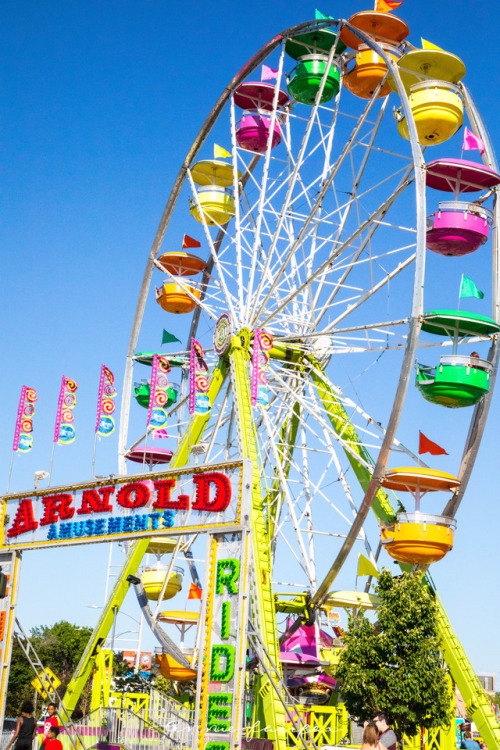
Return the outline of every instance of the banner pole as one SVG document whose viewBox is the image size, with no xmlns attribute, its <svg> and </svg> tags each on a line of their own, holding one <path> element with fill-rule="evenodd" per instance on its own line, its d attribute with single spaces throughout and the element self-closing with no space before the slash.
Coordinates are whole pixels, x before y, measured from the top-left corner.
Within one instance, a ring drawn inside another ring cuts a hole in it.
<svg viewBox="0 0 500 750">
<path fill-rule="evenodd" d="M 6 494 L 8 494 L 10 486 L 11 477 L 13 465 L 13 460 L 15 451 L 13 449 L 12 452 L 11 458 L 7 485 Z"/>
<path fill-rule="evenodd" d="M 96 453 L 97 433 L 96 431 L 94 437 L 93 454 L 92 461 L 91 476 L 92 481 L 94 478 L 95 461 Z"/>
<path fill-rule="evenodd" d="M 48 484 L 47 486 L 50 487 L 51 485 L 51 481 L 53 464 L 55 445 L 55 440 L 53 443 L 51 457 L 49 473 Z"/>
</svg>

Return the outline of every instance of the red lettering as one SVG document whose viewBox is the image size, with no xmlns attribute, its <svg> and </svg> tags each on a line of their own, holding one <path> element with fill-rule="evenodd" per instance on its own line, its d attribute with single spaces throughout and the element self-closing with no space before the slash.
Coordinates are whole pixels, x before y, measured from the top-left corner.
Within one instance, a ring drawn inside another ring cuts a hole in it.
<svg viewBox="0 0 500 750">
<path fill-rule="evenodd" d="M 119 491 L 116 498 L 118 504 L 125 508 L 131 508 L 131 509 L 145 506 L 149 500 L 150 492 L 147 486 L 139 482 L 135 482 L 123 486 Z"/>
<path fill-rule="evenodd" d="M 77 509 L 77 513 L 82 515 L 92 513 L 111 512 L 113 509 L 109 502 L 109 496 L 116 491 L 114 487 L 103 487 L 96 490 L 92 489 L 84 490 L 82 494 L 82 500 L 81 507 Z"/>
<path fill-rule="evenodd" d="M 42 502 L 45 507 L 44 515 L 40 521 L 40 526 L 56 523 L 59 519 L 66 520 L 70 518 L 74 515 L 75 510 L 72 506 L 73 498 L 71 494 L 63 493 L 58 495 L 50 495 L 42 498 Z"/>
<path fill-rule="evenodd" d="M 32 503 L 31 498 L 25 498 L 20 501 L 12 526 L 7 533 L 7 537 L 11 538 L 34 530 L 38 527 L 38 523 L 34 518 Z"/>
<path fill-rule="evenodd" d="M 229 480 L 224 474 L 216 472 L 210 472 L 193 476 L 193 482 L 196 487 L 196 493 L 195 500 L 192 505 L 192 508 L 198 510 L 205 510 L 215 512 L 219 512 L 225 510 L 228 506 L 231 499 L 231 486 Z M 215 498 L 210 502 L 210 484 L 215 484 Z"/>
<path fill-rule="evenodd" d="M 188 509 L 189 505 L 189 496 L 185 495 L 179 495 L 177 500 L 171 500 L 171 491 L 175 485 L 175 480 L 171 478 L 164 480 L 158 480 L 153 483 L 157 493 L 157 498 L 153 504 L 152 507 L 156 509 Z"/>
</svg>

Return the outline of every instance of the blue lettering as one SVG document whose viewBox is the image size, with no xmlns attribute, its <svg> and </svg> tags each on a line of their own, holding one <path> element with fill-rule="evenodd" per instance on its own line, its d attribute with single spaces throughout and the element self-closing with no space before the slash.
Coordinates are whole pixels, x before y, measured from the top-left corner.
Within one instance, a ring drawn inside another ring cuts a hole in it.
<svg viewBox="0 0 500 750">
<path fill-rule="evenodd" d="M 121 516 L 116 518 L 108 518 L 108 522 L 107 533 L 109 534 L 120 533 L 122 530 L 122 520 Z"/>
<path fill-rule="evenodd" d="M 174 510 L 165 510 L 162 514 L 162 528 L 171 528 L 174 526 L 175 514 Z"/>
<path fill-rule="evenodd" d="M 58 539 L 57 528 L 55 524 L 51 524 L 53 525 L 50 525 L 47 537 L 48 540 Z"/>
<path fill-rule="evenodd" d="M 73 524 L 71 523 L 61 523 L 59 527 L 59 538 L 62 539 L 67 539 L 72 538 L 73 534 L 72 535 L 73 529 Z"/>
<path fill-rule="evenodd" d="M 100 520 L 95 520 L 94 533 L 94 535 L 98 535 L 105 534 L 106 532 L 106 519 L 98 519 Z"/>
<path fill-rule="evenodd" d="M 76 522 L 72 524 L 73 528 L 73 537 L 81 537 L 86 535 L 86 526 L 84 521 L 79 521 L 81 522 Z"/>
<path fill-rule="evenodd" d="M 134 517 L 130 516 L 128 517 L 123 518 L 122 531 L 125 532 L 129 532 L 133 531 Z"/>
<path fill-rule="evenodd" d="M 151 519 L 152 525 L 152 530 L 157 530 L 159 526 L 158 526 L 161 515 L 160 513 L 151 513 L 153 514 L 148 514 Z"/>
<path fill-rule="evenodd" d="M 93 535 L 94 531 L 94 521 L 90 519 L 85 522 L 85 535 L 89 536 Z"/>
<path fill-rule="evenodd" d="M 147 530 L 148 524 L 148 515 L 137 515 L 139 516 L 135 516 L 134 526 L 134 530 L 138 531 L 143 530 Z"/>
</svg>

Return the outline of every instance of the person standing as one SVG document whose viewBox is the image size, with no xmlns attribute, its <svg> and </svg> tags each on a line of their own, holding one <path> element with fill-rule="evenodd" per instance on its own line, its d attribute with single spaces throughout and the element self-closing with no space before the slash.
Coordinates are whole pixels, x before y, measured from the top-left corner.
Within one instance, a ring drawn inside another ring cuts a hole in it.
<svg viewBox="0 0 500 750">
<path fill-rule="evenodd" d="M 384 712 L 379 712 L 374 716 L 373 721 L 379 733 L 379 742 L 388 750 L 397 750 L 397 738 L 395 733 L 388 723 L 387 716 Z"/>
<path fill-rule="evenodd" d="M 361 750 L 384 750 L 379 740 L 379 734 L 374 722 L 369 721 L 364 724 L 363 738 L 363 742 Z"/>
<path fill-rule="evenodd" d="M 9 750 L 15 741 L 15 750 L 31 750 L 33 741 L 36 733 L 36 721 L 33 716 L 34 707 L 31 701 L 26 701 L 22 704 L 21 711 L 21 715 L 18 717 L 15 732 L 5 750 Z"/>
<path fill-rule="evenodd" d="M 41 747 L 45 750 L 48 739 L 48 734 L 52 726 L 53 727 L 57 727 L 59 723 L 57 715 L 57 708 L 54 703 L 50 703 L 47 708 L 47 715 L 45 719 L 43 731 L 43 738 L 41 743 Z"/>
<path fill-rule="evenodd" d="M 465 731 L 463 740 L 461 746 L 463 748 L 466 750 L 480 750 L 480 745 L 476 740 L 472 739 L 472 735 L 470 731 Z"/>
<path fill-rule="evenodd" d="M 47 737 L 47 741 L 45 746 L 46 750 L 63 750 L 62 742 L 58 739 L 59 731 L 59 726 L 52 726 L 49 730 Z"/>
</svg>

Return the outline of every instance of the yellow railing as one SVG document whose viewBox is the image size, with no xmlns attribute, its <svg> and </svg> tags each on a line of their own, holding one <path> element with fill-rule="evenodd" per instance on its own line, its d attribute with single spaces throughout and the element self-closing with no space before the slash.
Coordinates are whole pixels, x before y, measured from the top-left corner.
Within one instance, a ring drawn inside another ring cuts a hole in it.
<svg viewBox="0 0 500 750">
<path fill-rule="evenodd" d="M 338 707 L 322 706 L 312 707 L 297 705 L 293 706 L 292 717 L 296 717 L 295 726 L 288 720 L 286 727 L 287 744 L 291 747 L 303 747 L 301 736 L 307 742 L 311 739 L 317 745 L 334 745 L 345 744 L 349 739 L 349 724 L 346 707 L 341 703 Z"/>
</svg>

